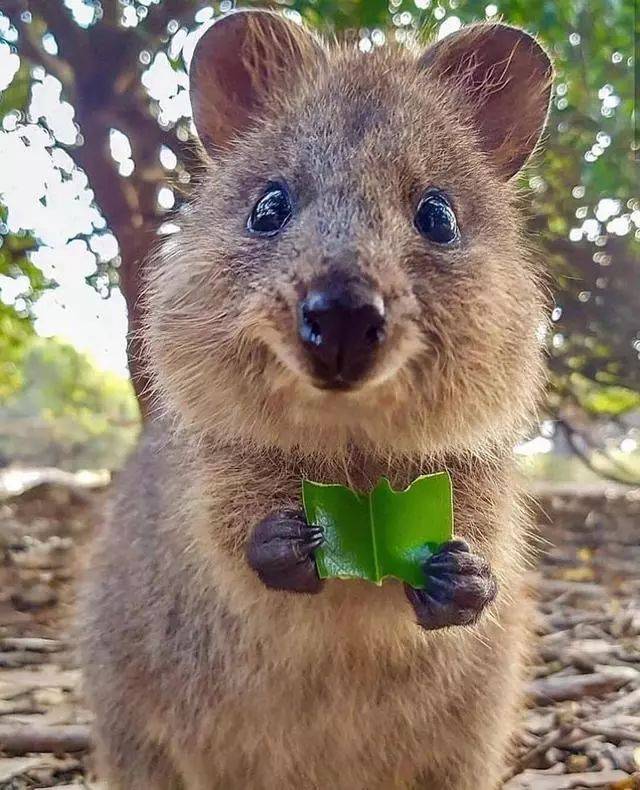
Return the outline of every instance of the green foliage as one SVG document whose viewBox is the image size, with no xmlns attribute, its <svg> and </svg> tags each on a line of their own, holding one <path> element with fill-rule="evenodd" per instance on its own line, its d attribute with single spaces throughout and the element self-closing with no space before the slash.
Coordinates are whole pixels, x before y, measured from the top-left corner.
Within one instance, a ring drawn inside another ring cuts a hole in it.
<svg viewBox="0 0 640 790">
<path fill-rule="evenodd" d="M 308 24 L 321 30 L 329 29 L 334 31 L 355 30 L 362 28 L 387 28 L 391 21 L 390 5 L 384 0 L 346 0 L 342 1 L 330 0 L 294 0 L 288 5 L 302 14 Z M 402 12 L 411 12 L 416 13 L 416 7 L 414 3 L 407 0 L 400 0 L 392 4 L 393 15 L 397 15 Z"/>
<path fill-rule="evenodd" d="M 2 300 L 3 293 L 2 284 L 0 279 L 0 401 L 16 390 L 22 382 L 20 367 L 27 342 L 33 335 L 30 307 L 33 301 L 44 288 L 48 285 L 40 270 L 30 261 L 28 253 L 35 248 L 34 238 L 26 234 L 9 233 L 6 225 L 7 209 L 2 204 L 2 196 L 0 193 L 0 276 L 9 277 L 13 279 L 24 276 L 29 284 L 24 293 L 21 309 Z M 29 70 L 26 63 L 22 63 L 12 82 L 5 91 L 0 93 L 0 120 L 6 116 L 9 111 L 22 112 L 25 108 L 29 93 L 30 83 Z"/>
<path fill-rule="evenodd" d="M 19 315 L 13 307 L 0 302 L 0 403 L 21 387 L 23 381 L 22 368 L 27 341 L 33 337 L 33 328 L 28 318 Z"/>
<path fill-rule="evenodd" d="M 61 341 L 32 337 L 26 345 L 21 366 L 21 385 L 14 393 L 0 401 L 0 455 L 11 461 L 56 466 L 73 470 L 81 468 L 116 468 L 120 466 L 135 442 L 139 423 L 137 404 L 130 382 L 114 374 L 98 370 L 87 357 Z"/>
<path fill-rule="evenodd" d="M 0 279 L 0 401 L 20 387 L 21 379 L 20 365 L 23 358 L 26 342 L 34 335 L 31 319 L 31 305 L 44 288 L 49 285 L 38 268 L 31 261 L 28 254 L 35 246 L 34 240 L 26 234 L 2 234 L 4 208 L 0 205 L 0 277 L 16 278 L 21 277 L 26 279 L 27 285 L 19 301 L 9 305 L 2 301 L 2 283 Z"/>
<path fill-rule="evenodd" d="M 27 62 L 23 60 L 13 79 L 6 89 L 0 93 L 0 113 L 3 118 L 9 112 L 24 113 L 30 93 L 31 81 L 30 71 Z"/>
<path fill-rule="evenodd" d="M 573 389 L 577 402 L 581 408 L 590 413 L 605 417 L 619 417 L 632 411 L 640 409 L 640 393 L 620 386 L 603 386 L 595 384 L 578 373 L 571 376 Z"/>
</svg>

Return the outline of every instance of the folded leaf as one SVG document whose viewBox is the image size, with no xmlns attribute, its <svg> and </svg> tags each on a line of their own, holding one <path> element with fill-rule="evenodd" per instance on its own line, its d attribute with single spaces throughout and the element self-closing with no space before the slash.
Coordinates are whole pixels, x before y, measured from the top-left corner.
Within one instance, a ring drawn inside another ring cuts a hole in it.
<svg viewBox="0 0 640 790">
<path fill-rule="evenodd" d="M 304 480 L 302 487 L 303 503 L 308 523 L 324 528 L 325 544 L 314 553 L 320 578 L 363 578 L 380 585 L 384 578 L 391 576 L 402 580 L 417 588 L 424 587 L 426 580 L 420 564 L 443 543 L 451 539 L 453 531 L 452 487 L 449 473 L 443 472 L 418 478 L 404 491 L 394 491 L 386 478 L 382 478 L 370 493 L 363 494 L 337 484 L 325 484 Z"/>
</svg>

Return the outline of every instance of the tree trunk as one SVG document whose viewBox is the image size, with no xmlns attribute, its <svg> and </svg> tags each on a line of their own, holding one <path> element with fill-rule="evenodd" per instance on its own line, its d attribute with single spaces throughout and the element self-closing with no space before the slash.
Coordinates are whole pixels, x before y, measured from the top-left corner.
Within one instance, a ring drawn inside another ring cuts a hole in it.
<svg viewBox="0 0 640 790">
<path fill-rule="evenodd" d="M 141 328 L 142 308 L 140 297 L 144 265 L 153 247 L 159 220 L 155 208 L 157 181 L 133 181 L 119 175 L 110 154 L 108 134 L 112 121 L 100 117 L 101 113 L 83 112 L 81 97 L 76 104 L 77 115 L 85 140 L 83 146 L 74 151 L 75 159 L 87 174 L 98 204 L 118 242 L 120 251 L 119 284 L 127 306 L 128 318 L 127 353 L 130 374 L 139 404 L 142 418 L 147 420 L 152 410 L 150 379 L 145 369 L 140 332 Z M 157 136 L 141 135 L 143 139 L 130 137 L 137 167 L 143 168 L 144 159 L 157 155 L 161 142 L 161 131 L 159 126 Z"/>
</svg>

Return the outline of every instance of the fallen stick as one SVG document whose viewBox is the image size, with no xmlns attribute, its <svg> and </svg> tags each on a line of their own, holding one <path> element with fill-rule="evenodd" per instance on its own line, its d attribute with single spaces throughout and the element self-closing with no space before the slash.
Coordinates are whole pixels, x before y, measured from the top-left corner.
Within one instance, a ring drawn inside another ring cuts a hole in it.
<svg viewBox="0 0 640 790">
<path fill-rule="evenodd" d="M 43 714 L 47 711 L 43 706 L 37 705 L 29 700 L 23 701 L 6 701 L 0 698 L 0 716 L 11 715 L 28 715 Z"/>
<path fill-rule="evenodd" d="M 633 730 L 629 728 L 617 727 L 596 721 L 591 722 L 581 722 L 580 727 L 586 732 L 598 735 L 602 735 L 609 740 L 617 742 L 625 740 L 640 743 L 640 729 Z"/>
<path fill-rule="evenodd" d="M 597 697 L 616 690 L 633 680 L 635 671 L 628 672 L 628 667 L 611 667 L 609 672 L 600 672 L 576 675 L 558 676 L 537 679 L 529 683 L 527 689 L 528 693 L 537 703 L 546 704 L 553 702 L 572 700 L 578 700 L 593 696 Z"/>
<path fill-rule="evenodd" d="M 31 651 L 39 653 L 50 653 L 59 652 L 65 649 L 65 643 L 56 639 L 33 637 L 5 637 L 0 639 L 0 651 Z"/>
<path fill-rule="evenodd" d="M 532 748 L 517 760 L 512 769 L 504 779 L 509 779 L 527 769 L 549 750 L 569 735 L 574 726 L 570 725 L 565 725 L 561 727 L 553 730 L 549 733 Z M 583 733 L 580 733 L 579 737 L 583 737 Z"/>
<path fill-rule="evenodd" d="M 25 650 L 12 650 L 8 652 L 0 652 L 0 668 L 16 668 L 41 665 L 50 661 L 50 656 L 46 654 Z"/>
<path fill-rule="evenodd" d="M 90 731 L 88 726 L 76 724 L 55 726 L 35 725 L 14 726 L 0 725 L 0 751 L 12 755 L 21 755 L 33 752 L 43 752 L 57 754 L 86 751 L 90 748 Z"/>
<path fill-rule="evenodd" d="M 608 716 L 610 715 L 635 713 L 640 712 L 640 687 L 623 696 L 617 698 L 606 705 L 599 710 L 600 716 Z"/>
<path fill-rule="evenodd" d="M 577 582 L 552 579 L 545 579 L 544 584 L 541 588 L 541 592 L 545 598 L 567 594 L 572 597 L 575 596 L 587 598 L 603 598 L 607 596 L 607 591 L 600 584 L 585 582 Z"/>
<path fill-rule="evenodd" d="M 567 790 L 589 788 L 606 788 L 617 782 L 623 782 L 627 780 L 634 781 L 627 773 L 621 770 L 613 770 L 597 772 L 571 773 L 559 775 L 551 775 L 547 773 L 532 770 L 528 770 L 515 777 L 505 784 L 503 790 Z M 633 788 L 633 784 L 625 785 L 619 787 Z"/>
</svg>

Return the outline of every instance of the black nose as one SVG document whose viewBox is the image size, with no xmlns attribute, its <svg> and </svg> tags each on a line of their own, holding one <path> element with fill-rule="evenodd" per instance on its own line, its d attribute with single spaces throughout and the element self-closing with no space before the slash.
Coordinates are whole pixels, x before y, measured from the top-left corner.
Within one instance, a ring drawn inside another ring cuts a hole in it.
<svg viewBox="0 0 640 790">
<path fill-rule="evenodd" d="M 310 292 L 299 307 L 299 334 L 312 363 L 315 375 L 325 386 L 333 388 L 347 388 L 364 377 L 373 364 L 377 350 L 385 338 L 385 323 L 384 303 L 382 297 L 370 288 L 360 283 L 335 283 Z"/>
</svg>

